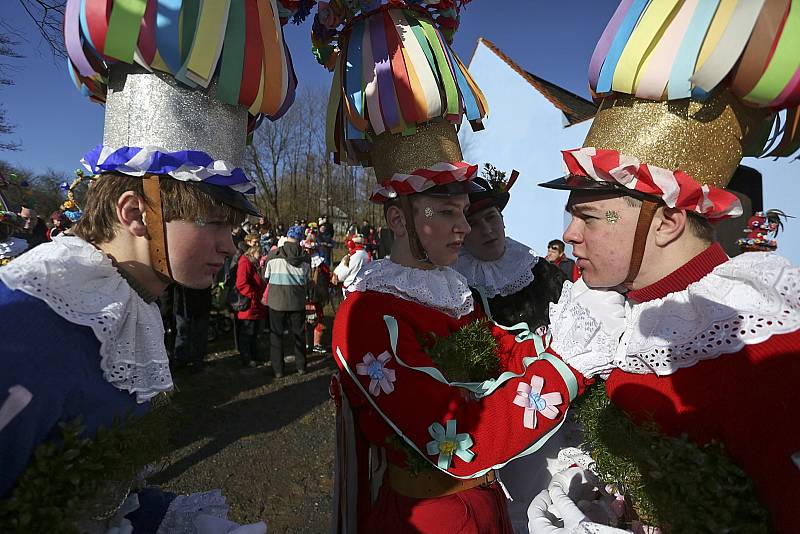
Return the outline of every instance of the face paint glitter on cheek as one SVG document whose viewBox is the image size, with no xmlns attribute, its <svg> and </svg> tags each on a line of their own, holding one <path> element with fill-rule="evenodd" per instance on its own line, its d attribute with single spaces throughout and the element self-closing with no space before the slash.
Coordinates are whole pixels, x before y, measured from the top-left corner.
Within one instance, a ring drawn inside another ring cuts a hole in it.
<svg viewBox="0 0 800 534">
<path fill-rule="evenodd" d="M 432 218 L 434 214 L 434 211 L 432 207 L 428 206 L 424 208 L 424 214 L 426 218 Z"/>
<path fill-rule="evenodd" d="M 607 220 L 609 224 L 613 224 L 617 223 L 620 219 L 619 213 L 613 210 L 607 210 L 605 214 L 606 220 Z"/>
</svg>

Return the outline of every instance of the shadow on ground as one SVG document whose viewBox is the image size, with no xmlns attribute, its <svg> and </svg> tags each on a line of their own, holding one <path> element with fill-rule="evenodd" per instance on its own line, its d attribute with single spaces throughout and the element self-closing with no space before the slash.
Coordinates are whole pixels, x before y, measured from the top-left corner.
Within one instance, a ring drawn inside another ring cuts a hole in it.
<svg viewBox="0 0 800 534">
<path fill-rule="evenodd" d="M 270 533 L 291 532 L 324 532 L 329 529 L 334 447 L 334 408 L 328 393 L 328 385 L 335 366 L 329 354 L 310 356 L 306 375 L 297 375 L 289 357 L 286 369 L 289 375 L 282 379 L 274 379 L 269 366 L 243 370 L 236 353 L 229 349 L 210 356 L 207 368 L 198 374 L 179 370 L 174 377 L 178 392 L 172 397 L 178 413 L 171 437 L 173 452 L 168 459 L 164 469 L 149 480 L 168 490 L 184 493 L 221 488 L 231 506 L 230 519 L 241 522 L 267 521 Z M 227 343 L 224 339 L 212 349 Z"/>
</svg>

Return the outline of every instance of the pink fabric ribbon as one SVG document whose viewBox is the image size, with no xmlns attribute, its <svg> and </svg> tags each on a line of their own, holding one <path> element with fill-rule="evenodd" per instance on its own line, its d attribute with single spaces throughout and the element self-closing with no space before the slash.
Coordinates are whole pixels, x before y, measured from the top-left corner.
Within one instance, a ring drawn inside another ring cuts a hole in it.
<svg viewBox="0 0 800 534">
<path fill-rule="evenodd" d="M 524 408 L 523 422 L 524 428 L 534 429 L 537 425 L 537 413 L 541 413 L 545 417 L 552 420 L 558 416 L 559 410 L 555 407 L 564 403 L 561 395 L 558 391 L 541 394 L 544 384 L 544 378 L 534 375 L 531 379 L 530 384 L 523 382 L 519 382 L 517 390 L 517 394 L 513 401 L 514 404 Z"/>
<path fill-rule="evenodd" d="M 391 355 L 385 351 L 376 358 L 370 353 L 365 354 L 361 363 L 356 364 L 356 370 L 357 374 L 370 377 L 369 391 L 374 396 L 378 396 L 382 390 L 385 394 L 389 394 L 394 391 L 394 387 L 393 383 L 396 379 L 395 371 L 386 367 L 386 363 L 391 359 Z"/>
</svg>

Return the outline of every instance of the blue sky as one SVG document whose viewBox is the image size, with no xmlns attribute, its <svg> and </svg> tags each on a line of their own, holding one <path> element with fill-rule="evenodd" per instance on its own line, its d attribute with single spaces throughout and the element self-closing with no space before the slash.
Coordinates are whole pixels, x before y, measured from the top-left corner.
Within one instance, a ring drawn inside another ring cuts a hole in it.
<svg viewBox="0 0 800 534">
<path fill-rule="evenodd" d="M 26 37 L 17 49 L 26 59 L 7 61 L 17 67 L 13 74 L 16 85 L 0 88 L 0 99 L 7 111 L 8 119 L 17 125 L 16 133 L 10 138 L 22 142 L 22 150 L 15 152 L 0 152 L 0 159 L 41 173 L 49 168 L 69 172 L 78 167 L 80 158 L 102 140 L 102 107 L 83 98 L 73 86 L 62 62 L 54 59 L 47 45 L 41 41 L 34 26 L 16 0 L 0 0 L 0 20 Z M 594 45 L 619 0 L 475 0 L 463 10 L 461 27 L 453 43 L 456 51 L 467 65 L 479 37 L 486 37 L 523 68 L 587 98 L 587 67 Z M 746 161 L 764 172 L 765 208 L 781 208 L 800 217 L 800 189 L 796 185 L 800 176 L 800 162 Z M 300 26 L 288 25 L 285 30 L 299 79 L 298 93 L 305 87 L 321 87 L 327 92 L 331 75 L 317 64 L 310 51 L 310 20 Z M 794 219 L 787 226 L 787 231 L 779 237 L 782 252 L 796 263 L 800 263 L 800 219 Z"/>
<path fill-rule="evenodd" d="M 72 85 L 63 62 L 53 58 L 47 44 L 41 41 L 35 27 L 16 0 L 1 0 L 0 19 L 26 37 L 17 49 L 26 59 L 8 61 L 17 68 L 13 75 L 16 85 L 0 88 L 0 100 L 5 106 L 9 119 L 18 126 L 12 138 L 22 142 L 22 150 L 15 152 L 0 152 L 0 159 L 40 172 L 52 168 L 69 172 L 79 166 L 80 157 L 102 140 L 102 107 L 82 97 Z M 455 50 L 467 63 L 481 35 L 492 41 L 522 66 L 579 94 L 587 95 L 586 68 L 595 42 L 616 6 L 617 0 L 594 0 L 590 2 L 573 0 L 555 2 L 545 1 L 476 0 L 465 8 L 460 29 L 455 40 Z M 310 19 L 300 26 L 287 25 L 285 31 L 299 79 L 298 93 L 305 87 L 323 87 L 326 95 L 331 75 L 317 64 L 310 51 Z"/>
</svg>

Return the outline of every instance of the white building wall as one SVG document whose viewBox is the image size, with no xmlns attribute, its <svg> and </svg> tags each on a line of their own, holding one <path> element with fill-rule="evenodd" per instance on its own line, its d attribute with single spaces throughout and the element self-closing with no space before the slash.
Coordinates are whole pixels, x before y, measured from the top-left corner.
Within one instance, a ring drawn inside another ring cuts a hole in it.
<svg viewBox="0 0 800 534">
<path fill-rule="evenodd" d="M 536 184 L 563 176 L 560 150 L 580 147 L 591 123 L 591 119 L 567 128 L 564 114 L 485 45 L 479 42 L 468 69 L 488 100 L 489 116 L 484 122 L 485 130 L 473 133 L 467 123 L 463 125 L 459 134 L 466 162 L 482 164 L 489 162 L 509 174 L 513 168 L 521 173 L 511 192 L 511 200 L 504 211 L 507 235 L 532 247 L 541 255 L 545 255 L 547 242 L 562 235 L 564 227 L 564 207 L 567 197 L 566 192 L 543 189 Z"/>
</svg>

